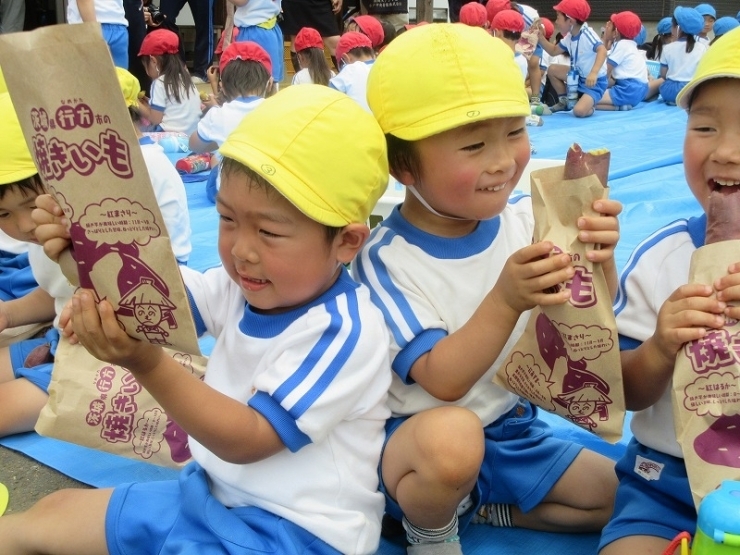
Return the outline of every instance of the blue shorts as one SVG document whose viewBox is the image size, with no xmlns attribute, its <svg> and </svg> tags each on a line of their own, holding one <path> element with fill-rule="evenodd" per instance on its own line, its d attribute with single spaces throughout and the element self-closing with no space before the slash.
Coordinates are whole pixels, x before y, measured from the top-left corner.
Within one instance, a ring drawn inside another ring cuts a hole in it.
<svg viewBox="0 0 740 555">
<path fill-rule="evenodd" d="M 671 540 L 682 531 L 686 531 L 694 535 L 696 526 L 697 516 L 690 489 L 683 459 L 677 458 L 644 446 L 632 438 L 624 455 L 616 464 L 616 470 L 619 481 L 613 514 L 610 521 L 603 530 L 599 546 L 599 550 L 612 542 L 624 537 L 640 535 L 653 536 Z"/>
<path fill-rule="evenodd" d="M 666 79 L 660 86 L 659 89 L 660 95 L 666 103 L 675 105 L 678 94 L 689 82 L 683 81 L 677 81 Z"/>
<path fill-rule="evenodd" d="M 543 50 L 542 46 L 538 44 L 535 48 L 532 54 L 533 57 L 537 57 L 541 59 L 542 59 L 542 56 Z"/>
<path fill-rule="evenodd" d="M 125 25 L 115 24 L 109 24 L 103 23 L 101 26 L 103 38 L 107 43 L 115 66 L 128 70 L 129 55 L 128 50 L 129 40 L 128 29 Z"/>
<path fill-rule="evenodd" d="M 619 79 L 616 83 L 610 90 L 611 99 L 614 106 L 635 106 L 643 101 L 648 91 L 648 83 L 637 79 Z"/>
<path fill-rule="evenodd" d="M 277 84 L 282 81 L 284 77 L 284 45 L 283 34 L 280 26 L 276 24 L 271 29 L 267 29 L 257 26 L 239 27 L 237 36 L 235 40 L 238 42 L 247 41 L 251 41 L 255 42 L 264 48 L 270 56 L 272 67 L 272 77 Z"/>
<path fill-rule="evenodd" d="M 298 525 L 257 507 L 226 508 L 210 494 L 206 472 L 196 463 L 189 463 L 180 473 L 178 480 L 126 484 L 115 488 L 110 499 L 105 518 L 105 531 L 108 550 L 111 555 L 239 555 L 276 553 L 291 555 L 295 554 L 340 555 L 338 551 Z"/>
<path fill-rule="evenodd" d="M 592 97 L 595 105 L 600 101 L 608 87 L 608 81 L 605 75 L 598 78 L 594 87 L 587 87 L 585 78 L 581 77 L 579 79 L 578 91 L 579 95 L 586 94 Z"/>
<path fill-rule="evenodd" d="M 51 379 L 53 364 L 53 356 L 55 355 L 59 339 L 59 333 L 56 328 L 51 328 L 44 337 L 20 341 L 9 346 L 9 352 L 12 366 L 15 378 L 25 378 L 47 393 Z M 50 348 L 51 362 L 46 363 L 31 367 L 26 367 L 25 364 L 26 359 L 33 349 L 47 344 Z"/>
<path fill-rule="evenodd" d="M 476 486 L 471 495 L 475 508 L 460 517 L 460 530 L 464 529 L 480 506 L 489 503 L 501 503 L 517 505 L 523 512 L 527 512 L 539 505 L 570 466 L 583 447 L 574 443 L 554 437 L 550 426 L 537 418 L 537 408 L 527 401 L 520 398 L 519 403 L 510 411 L 485 428 L 485 455 Z M 387 493 L 381 477 L 380 489 L 386 496 L 386 512 L 399 521 L 402 517 L 402 511 L 396 501 Z M 394 432 L 408 417 L 389 419 L 386 425 L 386 442 Z"/>
<path fill-rule="evenodd" d="M 13 300 L 24 296 L 38 286 L 32 274 L 28 259 L 28 253 L 16 254 L 0 250 L 0 300 L 5 301 Z"/>
</svg>

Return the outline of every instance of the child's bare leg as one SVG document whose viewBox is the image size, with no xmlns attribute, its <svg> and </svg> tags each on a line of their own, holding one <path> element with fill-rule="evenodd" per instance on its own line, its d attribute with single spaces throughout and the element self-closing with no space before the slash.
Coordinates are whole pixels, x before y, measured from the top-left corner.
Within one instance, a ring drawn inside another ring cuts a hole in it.
<svg viewBox="0 0 740 555">
<path fill-rule="evenodd" d="M 556 93 L 560 96 L 566 95 L 566 81 L 568 72 L 570 68 L 568 66 L 560 64 L 553 64 L 548 69 L 547 74 Z"/>
<path fill-rule="evenodd" d="M 587 117 L 591 116 L 594 112 L 594 98 L 587 94 L 583 94 L 578 101 L 573 109 L 573 114 L 577 117 Z"/>
<path fill-rule="evenodd" d="M 47 554 L 62 555 L 104 555 L 108 553 L 105 535 L 105 517 L 112 490 L 108 489 L 75 490 L 74 489 L 56 491 L 38 502 L 25 513 L 7 515 L 0 518 L 0 534 L 2 554 L 15 555 Z"/>
<path fill-rule="evenodd" d="M 46 393 L 29 381 L 23 378 L 18 379 L 14 377 L 8 348 L 0 349 L 0 437 L 33 430 L 41 410 L 45 404 L 48 397 Z"/>
<path fill-rule="evenodd" d="M 632 555 L 638 553 L 642 555 L 662 555 L 670 542 L 665 539 L 653 536 L 631 536 L 622 538 L 611 543 L 604 547 L 599 553 L 599 555 Z"/>
<path fill-rule="evenodd" d="M 604 94 L 600 101 L 596 104 L 595 109 L 600 110 L 608 110 L 613 111 L 618 109 L 613 103 L 609 90 L 607 89 Z"/>
<path fill-rule="evenodd" d="M 515 526 L 539 530 L 562 532 L 585 532 L 600 531 L 611 516 L 618 481 L 614 469 L 614 462 L 608 458 L 587 449 L 583 449 L 546 497 L 542 503 L 526 514 L 521 512 L 518 508 L 512 506 L 512 519 Z M 640 550 L 633 553 L 645 553 Z"/>
<path fill-rule="evenodd" d="M 382 463 L 382 477 L 388 492 L 399 504 L 408 520 L 417 526 L 430 529 L 438 529 L 450 523 L 460 502 L 472 491 L 480 471 L 484 453 L 483 427 L 479 418 L 471 411 L 457 407 L 443 407 L 418 413 L 402 424 L 389 440 L 384 451 Z"/>
</svg>

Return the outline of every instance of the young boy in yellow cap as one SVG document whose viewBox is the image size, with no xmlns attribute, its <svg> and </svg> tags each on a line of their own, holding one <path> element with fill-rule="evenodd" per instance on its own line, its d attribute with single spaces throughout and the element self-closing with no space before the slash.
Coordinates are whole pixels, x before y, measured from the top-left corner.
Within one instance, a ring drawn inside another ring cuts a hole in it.
<svg viewBox="0 0 740 555">
<path fill-rule="evenodd" d="M 726 276 L 710 284 L 687 284 L 692 254 L 704 244 L 708 208 L 711 198 L 719 194 L 720 203 L 740 201 L 740 107 L 734 100 L 740 93 L 740 29 L 736 29 L 715 43 L 702 58 L 692 79 L 677 97 L 677 104 L 688 112 L 684 149 L 685 178 L 703 211 L 696 217 L 678 220 L 657 231 L 637 246 L 622 274 L 615 309 L 620 336 L 625 393 L 627 408 L 635 411 L 631 425 L 634 437 L 616 467 L 619 483 L 613 517 L 602 533 L 600 555 L 630 555 L 634 553 L 663 553 L 669 542 L 681 531 L 695 532 L 697 518 L 682 453 L 674 427 L 671 382 L 676 356 L 685 343 L 703 338 L 713 329 L 721 329 L 727 319 L 740 319 L 740 253 Z M 735 434 L 734 449 L 740 447 L 740 435 Z"/>
<path fill-rule="evenodd" d="M 58 312 L 71 297 L 74 291 L 55 263 L 45 256 L 34 235 L 35 224 L 31 218 L 36 199 L 44 190 L 32 157 L 26 145 L 16 113 L 8 93 L 0 93 L 0 134 L 5 145 L 0 151 L 0 230 L 12 239 L 28 244 L 28 258 L 35 282 L 40 284 L 17 298 L 0 303 L 0 330 L 29 324 L 52 322 Z M 33 430 L 40 411 L 46 402 L 54 354 L 59 335 L 58 328 L 51 328 L 44 336 L 15 342 L 0 350 L 0 436 Z"/>
<path fill-rule="evenodd" d="M 610 514 L 616 482 L 612 461 L 573 443 L 554 438 L 548 426 L 538 419 L 536 407 L 493 384 L 492 377 L 525 327 L 530 308 L 568 302 L 568 289 L 552 294 L 547 289 L 574 276 L 568 254 L 553 255 L 550 241 L 531 244 L 534 224 L 530 196 L 508 200 L 531 156 L 525 120 L 531 109 L 511 49 L 482 29 L 452 24 L 430 24 L 397 37 L 378 58 L 368 80 L 368 101 L 387 138 L 391 174 L 407 188 L 404 201 L 374 232 L 352 268 L 356 278 L 369 286 L 391 332 L 391 361 L 394 372 L 389 401 L 393 417 L 386 426 L 387 439 L 381 465 L 381 488 L 386 494 L 386 511 L 405 525 L 410 553 L 461 553 L 457 529 L 473 520 L 499 525 L 574 532 L 599 530 Z M 580 218 L 581 240 L 604 244 L 602 249 L 589 252 L 589 259 L 613 267 L 613 248 L 618 238 L 617 214 L 622 207 L 615 201 L 598 201 L 593 208 L 606 217 Z"/>
<path fill-rule="evenodd" d="M 385 142 L 377 122 L 347 96 L 317 84 L 285 89 L 253 110 L 223 144 L 222 184 L 216 201 L 220 220 L 218 247 L 223 266 L 201 273 L 182 267 L 198 330 L 217 336 L 203 383 L 173 364 L 158 346 L 132 339 L 120 330 L 109 303 L 95 305 L 89 290 L 75 295 L 72 326 L 81 343 L 98 358 L 126 366 L 189 435 L 194 461 L 182 471 L 179 481 L 126 485 L 110 490 L 76 490 L 54 493 L 23 514 L 0 517 L 0 537 L 9 553 L 245 553 L 266 550 L 276 553 L 374 553 L 379 544 L 383 497 L 378 491 L 377 468 L 388 410 L 386 400 L 390 379 L 386 327 L 366 288 L 353 281 L 345 268 L 370 234 L 365 221 L 386 187 L 388 175 Z M 59 239 L 61 223 L 50 213 L 62 214 L 44 197 L 40 236 Z M 348 133 L 356 133 L 362 141 L 346 141 Z"/>
</svg>

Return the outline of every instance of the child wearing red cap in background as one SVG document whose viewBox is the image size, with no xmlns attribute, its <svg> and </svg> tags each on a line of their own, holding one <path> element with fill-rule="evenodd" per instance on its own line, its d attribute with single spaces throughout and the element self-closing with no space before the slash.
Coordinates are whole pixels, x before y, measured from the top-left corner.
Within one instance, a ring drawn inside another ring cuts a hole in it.
<svg viewBox="0 0 740 555">
<path fill-rule="evenodd" d="M 578 117 L 590 117 L 594 112 L 594 107 L 601 99 L 608 86 L 605 63 L 607 51 L 598 34 L 591 29 L 586 22 L 590 14 L 590 6 L 586 0 L 561 0 L 554 8 L 557 13 L 555 25 L 564 36 L 558 44 L 549 43 L 541 34 L 539 43 L 552 57 L 567 51 L 570 57 L 570 67 L 562 65 L 551 65 L 548 71 L 549 78 L 559 97 L 559 102 L 550 107 L 553 112 L 567 110 L 566 85 L 568 72 L 572 69 L 578 73 L 578 92 L 579 98 L 573 109 L 573 114 Z"/>
<path fill-rule="evenodd" d="M 479 27 L 487 29 L 491 26 L 487 16 L 487 11 L 485 7 L 477 2 L 473 1 L 465 4 L 461 7 L 459 17 L 459 22 L 466 25 L 474 27 Z"/>
<path fill-rule="evenodd" d="M 306 84 L 311 84 L 328 85 L 330 80 L 335 74 L 328 65 L 325 54 L 323 40 L 318 31 L 309 27 L 303 27 L 296 36 L 293 43 L 298 60 L 299 65 L 301 69 L 293 77 L 291 85 Z"/>
<path fill-rule="evenodd" d="M 597 110 L 630 110 L 649 96 L 648 71 L 645 57 L 638 49 L 634 39 L 641 32 L 642 24 L 640 18 L 634 13 L 630 11 L 624 11 L 612 15 L 606 24 L 603 39 L 608 50 L 607 59 L 607 77 L 609 86 L 602 97 L 595 106 Z M 660 82 L 653 81 L 654 93 L 657 93 Z"/>
<path fill-rule="evenodd" d="M 197 129 L 189 136 L 189 147 L 195 153 L 216 151 L 247 114 L 261 104 L 266 97 L 271 95 L 274 89 L 270 56 L 261 46 L 254 42 L 232 42 L 224 51 L 219 62 L 220 85 L 223 102 L 220 106 L 214 106 L 206 112 L 197 124 Z M 214 155 L 211 160 L 212 170 L 206 186 L 207 197 L 214 203 L 220 184 L 218 167 L 219 157 Z"/>
<path fill-rule="evenodd" d="M 375 60 L 375 55 L 370 38 L 363 33 L 352 31 L 348 31 L 341 36 L 336 49 L 336 57 L 340 70 L 338 74 L 330 80 L 329 86 L 346 94 L 359 103 L 365 110 L 370 111 L 367 101 L 366 94 L 367 81 L 371 66 Z"/>
<path fill-rule="evenodd" d="M 182 132 L 188 134 L 194 132 L 201 114 L 201 100 L 185 64 L 179 56 L 179 36 L 170 30 L 158 29 L 147 34 L 143 41 L 138 55 L 148 75 L 152 80 L 149 98 L 143 98 L 139 108 L 142 114 L 153 126 L 149 131 Z"/>
<path fill-rule="evenodd" d="M 252 41 L 258 44 L 269 54 L 274 82 L 278 85 L 284 78 L 284 39 L 282 31 L 277 19 L 281 12 L 281 0 L 227 0 L 236 7 L 234 14 L 234 26 L 238 31 L 234 40 L 238 42 Z"/>
<path fill-rule="evenodd" d="M 550 66 L 558 64 L 569 66 L 569 56 L 567 52 L 563 51 L 556 56 L 552 56 L 546 51 L 543 48 L 540 62 L 541 78 L 541 96 L 543 105 L 550 114 L 549 105 L 557 103 L 559 98 L 551 83 L 549 83 L 547 72 Z M 549 18 L 541 17 L 539 23 L 543 30 L 544 37 L 549 42 L 558 41 L 563 36 L 560 34 L 555 35 L 555 26 Z"/>
<path fill-rule="evenodd" d="M 502 10 L 496 14 L 491 22 L 491 29 L 493 36 L 503 40 L 511 49 L 514 54 L 514 60 L 517 64 L 522 72 L 523 82 L 526 82 L 528 74 L 528 61 L 522 54 L 516 51 L 516 45 L 520 38 L 525 26 L 524 20 L 520 13 L 511 9 Z M 529 97 L 531 94 L 531 89 L 527 88 L 527 93 Z"/>
<path fill-rule="evenodd" d="M 352 31 L 364 34 L 369 38 L 373 49 L 376 53 L 384 43 L 384 30 L 382 25 L 378 19 L 369 15 L 360 15 L 349 19 L 346 25 L 346 31 Z M 337 54 L 337 61 L 339 64 L 339 57 Z"/>
</svg>

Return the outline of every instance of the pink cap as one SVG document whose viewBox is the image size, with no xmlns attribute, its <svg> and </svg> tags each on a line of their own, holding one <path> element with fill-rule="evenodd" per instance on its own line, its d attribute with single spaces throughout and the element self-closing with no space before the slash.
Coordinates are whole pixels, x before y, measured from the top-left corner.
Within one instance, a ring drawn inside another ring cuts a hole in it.
<svg viewBox="0 0 740 555">
<path fill-rule="evenodd" d="M 261 63 L 270 74 L 272 74 L 272 64 L 269 54 L 257 43 L 251 41 L 233 42 L 226 47 L 219 61 L 219 69 L 222 74 L 228 63 L 235 60 L 254 61 Z"/>
<path fill-rule="evenodd" d="M 460 23 L 475 27 L 483 27 L 488 21 L 487 11 L 485 7 L 477 2 L 473 1 L 465 4 L 460 8 L 459 19 Z"/>
</svg>

